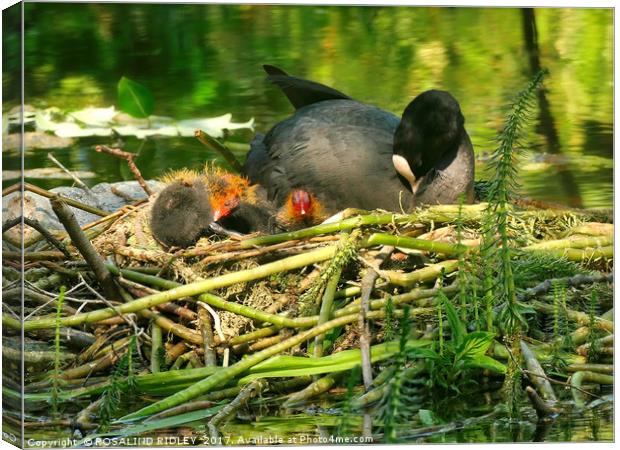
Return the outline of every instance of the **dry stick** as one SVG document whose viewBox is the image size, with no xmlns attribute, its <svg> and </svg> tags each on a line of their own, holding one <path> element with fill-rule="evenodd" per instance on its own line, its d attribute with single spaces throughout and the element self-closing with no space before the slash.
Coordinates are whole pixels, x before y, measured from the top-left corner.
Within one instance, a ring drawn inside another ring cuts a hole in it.
<svg viewBox="0 0 620 450">
<path fill-rule="evenodd" d="M 203 131 L 199 129 L 195 131 L 195 136 L 203 145 L 216 151 L 222 155 L 231 166 L 239 173 L 244 173 L 243 168 L 237 160 L 232 152 L 224 145 L 214 138 L 209 135 Z"/>
<path fill-rule="evenodd" d="M 47 153 L 47 157 L 62 170 L 70 176 L 79 187 L 88 192 L 91 193 L 91 191 L 89 187 L 77 177 L 74 173 L 69 170 L 61 163 L 54 157 L 52 153 Z"/>
<path fill-rule="evenodd" d="M 260 256 L 264 254 L 270 253 L 276 250 L 293 247 L 299 243 L 299 241 L 289 241 L 257 249 L 233 252 L 221 253 L 207 256 L 200 261 L 200 265 L 207 265 L 222 261 L 231 261 L 243 259 Z"/>
<path fill-rule="evenodd" d="M 65 228 L 69 235 L 73 244 L 84 258 L 94 273 L 102 288 L 105 295 L 108 299 L 119 299 L 120 297 L 117 287 L 114 282 L 112 275 L 106 267 L 103 259 L 97 252 L 89 240 L 80 227 L 73 213 L 66 204 L 57 197 L 51 199 L 51 206 L 58 218 Z"/>
<path fill-rule="evenodd" d="M 195 331 L 177 323 L 160 314 L 154 312 L 148 309 L 138 311 L 138 314 L 153 321 L 161 328 L 185 340 L 194 344 L 200 345 L 203 343 L 202 336 Z"/>
<path fill-rule="evenodd" d="M 263 380 L 256 380 L 251 382 L 246 386 L 242 388 L 237 397 L 218 412 L 208 423 L 211 439 L 217 442 L 219 438 L 219 432 L 217 427 L 231 415 L 239 409 L 254 396 L 260 393 L 260 391 L 268 384 Z"/>
<path fill-rule="evenodd" d="M 160 355 L 162 347 L 162 330 L 154 321 L 151 325 L 151 350 L 150 365 L 152 373 L 156 373 L 160 371 L 160 366 L 161 360 Z"/>
<path fill-rule="evenodd" d="M 549 402 L 552 404 L 558 402 L 550 382 L 544 377 L 539 376 L 529 379 L 532 383 L 541 394 L 544 402 Z M 520 342 L 522 354 L 525 360 L 526 365 L 529 371 L 541 375 L 546 375 L 542 367 L 536 358 L 534 354 L 523 340 Z M 549 405 L 550 409 L 551 405 Z"/>
<path fill-rule="evenodd" d="M 110 148 L 106 146 L 102 145 L 97 145 L 95 151 L 101 153 L 105 153 L 127 161 L 128 166 L 130 170 L 142 188 L 149 197 L 154 194 L 153 192 L 145 181 L 136 165 L 134 161 L 136 154 L 132 153 L 126 152 L 120 149 Z"/>
<path fill-rule="evenodd" d="M 63 252 L 55 251 L 46 251 L 30 252 L 24 253 L 12 251 L 2 251 L 2 257 L 7 259 L 14 260 L 20 260 L 23 254 L 24 261 L 32 261 L 57 260 L 62 260 L 67 259 Z"/>
<path fill-rule="evenodd" d="M 536 411 L 538 417 L 542 418 L 550 416 L 556 414 L 560 411 L 553 407 L 542 399 L 535 390 L 531 386 L 527 386 L 525 390 L 532 405 Z"/>
<path fill-rule="evenodd" d="M 202 307 L 198 307 L 198 315 L 199 323 L 202 334 L 204 349 L 204 363 L 206 367 L 216 366 L 216 354 L 214 350 L 214 338 L 211 317 L 207 310 Z"/>
<path fill-rule="evenodd" d="M 360 330 L 360 346 L 362 365 L 362 373 L 365 393 L 372 387 L 372 367 L 370 351 L 370 343 L 371 339 L 369 323 L 367 319 L 368 312 L 370 311 L 370 297 L 376 281 L 379 276 L 378 272 L 370 266 L 361 281 L 361 296 L 358 326 Z M 373 264 L 379 267 L 391 254 L 394 250 L 394 246 L 384 246 L 374 259 Z"/>
<path fill-rule="evenodd" d="M 104 356 L 96 360 L 74 368 L 65 370 L 63 372 L 59 377 L 63 379 L 68 379 L 83 378 L 89 375 L 89 374 L 101 371 L 110 367 L 118 360 L 121 355 L 120 353 L 109 353 Z"/>
<path fill-rule="evenodd" d="M 578 287 L 585 284 L 592 284 L 602 282 L 613 282 L 613 273 L 606 274 L 604 273 L 593 275 L 585 275 L 581 274 L 570 277 L 560 278 L 547 280 L 531 288 L 526 289 L 523 293 L 518 294 L 518 300 L 523 301 L 533 297 L 543 295 L 549 292 L 552 288 L 554 284 L 559 282 L 568 287 Z"/>
<path fill-rule="evenodd" d="M 187 350 L 187 346 L 185 342 L 178 342 L 178 343 L 169 348 L 166 353 L 165 360 L 166 365 L 170 365 L 177 359 Z"/>
<path fill-rule="evenodd" d="M 67 259 L 71 259 L 72 257 L 70 253 L 67 249 L 65 245 L 59 241 L 44 227 L 36 220 L 21 216 L 13 219 L 8 220 L 3 223 L 2 229 L 2 233 L 4 233 L 16 225 L 21 223 L 23 217 L 23 223 L 31 227 L 37 231 L 49 241 L 53 245 L 63 253 Z"/>
</svg>

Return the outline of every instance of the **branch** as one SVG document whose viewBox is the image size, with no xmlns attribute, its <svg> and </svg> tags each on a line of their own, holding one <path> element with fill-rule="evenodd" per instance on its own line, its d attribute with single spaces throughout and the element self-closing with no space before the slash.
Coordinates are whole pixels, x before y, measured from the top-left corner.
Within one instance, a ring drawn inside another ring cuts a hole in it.
<svg viewBox="0 0 620 450">
<path fill-rule="evenodd" d="M 58 218 L 65 228 L 73 244 L 84 258 L 94 273 L 98 281 L 101 285 L 105 296 L 109 299 L 120 299 L 119 293 L 110 272 L 107 268 L 103 259 L 95 249 L 84 232 L 80 227 L 73 213 L 65 203 L 57 197 L 51 199 L 51 206 Z"/>
<path fill-rule="evenodd" d="M 202 144 L 211 149 L 215 150 L 222 155 L 231 166 L 239 173 L 243 173 L 243 168 L 234 155 L 228 148 L 214 138 L 209 135 L 203 131 L 199 129 L 195 131 L 195 136 Z"/>
<path fill-rule="evenodd" d="M 99 145 L 95 147 L 96 152 L 109 154 L 118 158 L 126 160 L 129 168 L 138 182 L 145 192 L 149 198 L 153 193 L 153 192 L 145 181 L 136 165 L 135 166 L 134 159 L 136 154 L 123 151 L 124 150 L 111 148 L 103 145 Z"/>
</svg>

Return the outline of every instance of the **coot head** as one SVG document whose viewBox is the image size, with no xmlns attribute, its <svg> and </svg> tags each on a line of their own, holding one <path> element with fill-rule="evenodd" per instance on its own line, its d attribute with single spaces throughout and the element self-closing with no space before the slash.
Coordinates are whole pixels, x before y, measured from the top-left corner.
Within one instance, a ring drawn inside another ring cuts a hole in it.
<svg viewBox="0 0 620 450">
<path fill-rule="evenodd" d="M 394 150 L 393 161 L 397 172 L 409 182 L 415 194 L 417 184 L 432 168 L 441 168 L 442 165 L 447 166 L 455 157 L 464 132 L 464 117 L 457 101 L 449 92 L 437 90 L 429 90 L 417 96 L 404 110 L 401 121 L 394 135 Z"/>
</svg>

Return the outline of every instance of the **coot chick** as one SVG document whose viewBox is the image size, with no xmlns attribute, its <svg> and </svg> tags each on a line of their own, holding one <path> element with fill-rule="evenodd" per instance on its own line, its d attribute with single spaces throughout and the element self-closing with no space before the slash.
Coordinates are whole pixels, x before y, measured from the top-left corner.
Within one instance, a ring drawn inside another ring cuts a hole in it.
<svg viewBox="0 0 620 450">
<path fill-rule="evenodd" d="M 182 180 L 178 180 L 167 186 L 157 197 L 151 211 L 151 232 L 156 240 L 168 247 L 188 247 L 195 244 L 201 236 L 208 234 L 210 225 L 214 220 L 210 202 L 209 193 L 205 184 L 201 180 L 197 179 L 190 182 Z"/>
<path fill-rule="evenodd" d="M 246 174 L 252 182 L 261 184 L 267 188 L 269 199 L 282 206 L 291 192 L 298 189 L 313 193 L 322 205 L 325 213 L 331 215 L 346 208 L 399 210 L 408 209 L 420 204 L 455 203 L 462 192 L 468 200 L 473 200 L 474 159 L 472 146 L 464 127 L 464 120 L 457 102 L 449 93 L 441 91 L 428 91 L 417 97 L 405 109 L 402 120 L 390 113 L 373 106 L 353 100 L 338 91 L 318 83 L 289 76 L 283 71 L 272 66 L 265 66 L 269 79 L 280 88 L 297 109 L 292 116 L 277 124 L 265 135 L 257 135 L 253 141 L 244 168 Z"/>
</svg>

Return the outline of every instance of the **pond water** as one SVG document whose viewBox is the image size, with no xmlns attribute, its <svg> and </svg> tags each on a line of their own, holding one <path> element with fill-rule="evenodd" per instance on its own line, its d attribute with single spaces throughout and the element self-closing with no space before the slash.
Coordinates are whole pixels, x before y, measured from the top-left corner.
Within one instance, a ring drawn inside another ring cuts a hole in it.
<svg viewBox="0 0 620 450">
<path fill-rule="evenodd" d="M 237 123 L 254 117 L 257 131 L 265 131 L 293 111 L 282 94 L 266 81 L 260 64 L 276 64 L 293 74 L 328 84 L 354 97 L 399 114 L 407 103 L 421 91 L 435 87 L 452 92 L 461 104 L 479 161 L 477 179 L 485 179 L 484 162 L 501 127 L 507 106 L 539 66 L 549 69 L 544 100 L 540 101 L 527 130 L 520 170 L 523 196 L 580 207 L 608 207 L 612 206 L 613 124 L 613 26 L 611 9 L 535 9 L 535 29 L 525 27 L 527 15 L 518 9 L 374 7 L 73 4 L 26 3 L 25 74 L 26 102 L 38 108 L 56 106 L 63 110 L 116 105 L 116 83 L 124 75 L 145 85 L 155 94 L 155 113 L 180 119 L 216 116 L 230 112 Z M 125 139 L 124 149 L 140 153 L 137 163 L 146 177 L 157 177 L 170 168 L 197 167 L 216 156 L 192 138 L 160 138 L 143 141 Z M 85 172 L 86 184 L 132 178 L 124 162 L 94 152 L 94 144 L 113 144 L 105 138 L 81 140 L 69 148 L 54 150 L 54 156 L 70 169 Z M 10 33 L 3 43 L 5 59 L 3 78 L 6 111 L 18 102 L 19 71 L 11 57 L 19 53 L 19 39 Z M 46 150 L 28 150 L 25 160 L 26 169 L 53 167 Z M 4 152 L 4 170 L 19 170 L 21 160 L 16 152 Z M 26 180 L 48 188 L 68 181 L 49 177 Z M 233 134 L 234 141 L 248 143 L 253 133 L 248 130 Z M 9 14 L 4 14 L 5 32 L 16 28 Z M 6 173 L 3 182 L 4 187 L 17 181 Z"/>
</svg>

